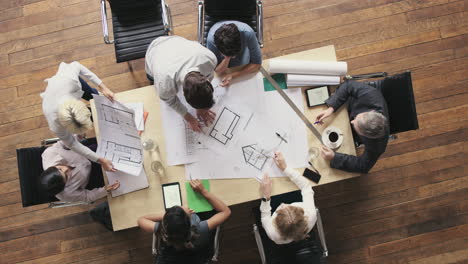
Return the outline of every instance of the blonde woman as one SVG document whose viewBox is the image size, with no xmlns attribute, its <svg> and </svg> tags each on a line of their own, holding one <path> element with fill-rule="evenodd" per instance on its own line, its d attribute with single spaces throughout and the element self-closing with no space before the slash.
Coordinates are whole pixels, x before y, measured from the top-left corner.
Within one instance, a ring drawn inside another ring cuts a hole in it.
<svg viewBox="0 0 468 264">
<path fill-rule="evenodd" d="M 84 77 L 98 87 L 102 94 L 112 101 L 114 98 L 114 93 L 108 88 L 104 84 L 94 73 L 78 62 L 75 61 L 71 63 L 60 63 L 57 73 L 52 77 L 45 80 L 48 84 L 46 90 L 41 94 L 42 100 L 42 109 L 50 130 L 56 134 L 66 147 L 94 162 L 100 163 L 105 170 L 110 171 L 115 171 L 111 161 L 99 156 L 93 151 L 83 145 L 76 139 L 75 134 L 82 134 L 92 128 L 91 114 L 88 108 L 80 99 L 84 99 L 88 101 L 92 98 L 92 94 L 98 94 L 97 90 L 90 87 L 80 76 Z"/>
<path fill-rule="evenodd" d="M 261 183 L 260 188 L 263 198 L 260 206 L 262 226 L 269 238 L 277 244 L 285 244 L 305 239 L 316 223 L 317 218 L 314 200 L 314 194 L 310 182 L 297 171 L 287 167 L 287 164 L 281 152 L 276 152 L 274 160 L 279 169 L 285 173 L 299 188 L 301 191 L 303 202 L 296 202 L 289 204 L 281 204 L 272 215 L 270 203 L 272 188 L 272 183 L 270 178 L 265 174 Z"/>
</svg>

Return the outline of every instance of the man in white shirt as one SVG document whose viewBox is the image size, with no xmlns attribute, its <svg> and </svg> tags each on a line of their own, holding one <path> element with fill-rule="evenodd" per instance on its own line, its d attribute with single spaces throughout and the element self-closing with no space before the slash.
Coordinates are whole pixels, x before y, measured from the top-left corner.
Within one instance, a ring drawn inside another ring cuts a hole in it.
<svg viewBox="0 0 468 264">
<path fill-rule="evenodd" d="M 184 118 L 189 124 L 194 131 L 201 131 L 198 120 L 188 112 L 186 107 L 177 96 L 181 86 L 187 103 L 197 110 L 197 117 L 203 121 L 209 123 L 213 121 L 215 117 L 215 113 L 209 110 L 214 103 L 213 96 L 213 88 L 210 82 L 213 78 L 214 70 L 217 65 L 217 61 L 216 57 L 212 52 L 195 41 L 190 41 L 184 38 L 177 36 L 158 37 L 150 44 L 145 57 L 146 62 L 145 65 L 146 73 L 154 79 L 154 85 L 158 90 L 160 99 L 166 103 Z"/>
<path fill-rule="evenodd" d="M 314 198 L 314 192 L 309 181 L 297 171 L 287 167 L 286 161 L 280 152 L 276 152 L 274 160 L 279 169 L 285 173 L 301 190 L 303 202 L 296 202 L 289 204 L 281 204 L 272 215 L 271 210 L 270 202 L 272 187 L 272 182 L 266 173 L 260 185 L 263 198 L 260 206 L 262 226 L 269 238 L 277 244 L 285 244 L 305 239 L 314 226 L 317 220 Z"/>
<path fill-rule="evenodd" d="M 68 64 L 64 62 L 60 63 L 58 71 L 53 77 L 45 80 L 48 84 L 46 90 L 41 94 L 42 100 L 42 107 L 44 115 L 48 123 L 50 130 L 55 133 L 68 148 L 94 162 L 100 163 L 106 171 L 115 171 L 112 166 L 112 162 L 104 158 L 99 156 L 88 148 L 84 146 L 75 138 L 74 133 L 65 127 L 59 120 L 59 109 L 66 103 L 75 101 L 75 105 L 79 105 L 81 99 L 90 100 L 93 93 L 97 94 L 97 90 L 91 88 L 80 76 L 83 76 L 99 88 L 103 95 L 113 101 L 114 93 L 92 72 L 77 61 Z"/>
<path fill-rule="evenodd" d="M 69 149 L 60 141 L 43 151 L 42 157 L 43 167 L 45 169 L 40 178 L 41 187 L 48 193 L 58 198 L 59 200 L 69 202 L 76 202 L 80 201 L 90 203 L 106 196 L 107 192 L 119 188 L 120 184 L 119 182 L 103 187 L 87 190 L 86 187 L 88 184 L 90 177 L 102 177 L 102 175 L 91 175 L 91 162 L 83 156 Z"/>
</svg>

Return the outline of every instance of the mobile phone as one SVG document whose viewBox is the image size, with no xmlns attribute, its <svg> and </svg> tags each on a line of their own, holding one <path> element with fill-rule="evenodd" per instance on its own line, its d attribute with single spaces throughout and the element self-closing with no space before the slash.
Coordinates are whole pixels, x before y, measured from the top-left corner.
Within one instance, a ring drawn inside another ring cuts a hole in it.
<svg viewBox="0 0 468 264">
<path fill-rule="evenodd" d="M 320 179 L 321 179 L 321 175 L 316 172 L 313 171 L 307 168 L 306 167 L 303 173 L 303 176 L 307 178 L 316 183 L 319 183 Z"/>
<path fill-rule="evenodd" d="M 162 187 L 163 193 L 164 205 L 166 209 L 170 208 L 174 206 L 182 206 L 182 201 L 180 189 L 180 186 L 178 182 L 173 183 L 163 184 Z"/>
</svg>

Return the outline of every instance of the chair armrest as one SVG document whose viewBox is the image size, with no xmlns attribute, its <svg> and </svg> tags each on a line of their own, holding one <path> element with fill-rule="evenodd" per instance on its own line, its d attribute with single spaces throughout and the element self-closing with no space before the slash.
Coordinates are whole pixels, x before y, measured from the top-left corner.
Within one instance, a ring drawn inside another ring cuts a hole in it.
<svg viewBox="0 0 468 264">
<path fill-rule="evenodd" d="M 261 235 L 260 235 L 258 226 L 255 223 L 253 226 L 253 231 L 254 235 L 258 250 L 260 255 L 261 261 L 262 264 L 266 264 L 266 259 L 263 245 Z"/>
<path fill-rule="evenodd" d="M 257 0 L 257 36 L 260 47 L 263 48 L 263 5 L 261 0 Z"/>
<path fill-rule="evenodd" d="M 328 255 L 328 250 L 326 244 L 325 234 L 324 233 L 322 221 L 319 210 L 320 209 L 316 208 L 317 219 L 316 226 L 317 224 L 317 229 L 319 236 L 320 241 L 323 249 L 323 257 L 327 257 Z"/>
<path fill-rule="evenodd" d="M 204 2 L 205 1 L 202 0 L 198 1 L 198 32 L 197 30 L 198 38 L 198 42 L 202 45 L 204 45 L 203 34 L 204 36 Z"/>
<path fill-rule="evenodd" d="M 41 142 L 41 146 L 45 146 L 55 143 L 60 140 L 60 139 L 56 137 L 56 138 L 43 139 Z"/>
<path fill-rule="evenodd" d="M 70 202 L 56 201 L 58 202 L 53 202 L 49 203 L 49 208 L 60 208 L 73 206 L 80 205 L 88 205 L 93 203 L 81 202 Z"/>
<path fill-rule="evenodd" d="M 162 15 L 164 27 L 164 30 L 168 33 L 172 31 L 172 22 L 170 10 L 169 6 L 165 3 L 165 0 L 161 0 Z"/>
<path fill-rule="evenodd" d="M 375 73 L 362 74 L 356 75 L 347 75 L 346 74 L 345 79 L 350 80 L 356 80 L 367 79 L 378 78 L 385 77 L 387 76 L 387 72 L 377 72 Z"/>
<path fill-rule="evenodd" d="M 111 44 L 115 41 L 109 39 L 108 27 L 107 20 L 107 13 L 105 0 L 101 0 L 101 18 L 102 26 L 104 41 L 107 44 Z"/>
</svg>

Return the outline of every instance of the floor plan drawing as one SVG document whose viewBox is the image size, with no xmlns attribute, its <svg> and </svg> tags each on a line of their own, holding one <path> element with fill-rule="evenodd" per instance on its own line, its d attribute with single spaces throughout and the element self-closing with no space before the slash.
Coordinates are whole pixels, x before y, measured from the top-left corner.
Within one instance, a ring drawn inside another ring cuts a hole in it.
<svg viewBox="0 0 468 264">
<path fill-rule="evenodd" d="M 125 111 L 127 110 L 117 108 L 107 105 L 103 104 L 102 107 L 105 121 L 119 125 L 132 126 L 133 126 L 134 122 L 134 113 L 130 111 Z"/>
<path fill-rule="evenodd" d="M 110 160 L 115 164 L 123 164 L 137 167 L 141 166 L 143 157 L 141 149 L 123 145 L 112 141 L 107 141 L 105 152 L 105 157 Z"/>
<path fill-rule="evenodd" d="M 219 116 L 209 134 L 209 136 L 215 139 L 222 144 L 225 145 L 232 139 L 234 135 L 234 131 L 238 124 L 240 117 L 239 115 L 228 108 L 224 107 L 220 113 Z"/>
<path fill-rule="evenodd" d="M 243 146 L 242 149 L 243 154 L 246 164 L 247 164 L 261 171 L 263 170 L 270 156 L 262 149 L 260 147 L 259 149 L 257 144 L 253 144 L 251 145 Z"/>
</svg>

